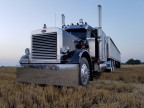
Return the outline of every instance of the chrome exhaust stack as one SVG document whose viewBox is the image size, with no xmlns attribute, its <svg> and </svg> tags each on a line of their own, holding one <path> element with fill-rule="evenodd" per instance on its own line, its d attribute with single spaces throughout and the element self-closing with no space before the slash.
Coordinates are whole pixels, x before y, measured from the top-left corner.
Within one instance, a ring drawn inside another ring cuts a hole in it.
<svg viewBox="0 0 144 108">
<path fill-rule="evenodd" d="M 98 5 L 98 28 L 102 29 L 102 6 L 100 5 Z"/>
<path fill-rule="evenodd" d="M 99 50 L 99 58 L 98 58 L 101 62 L 102 60 L 104 55 L 103 54 L 103 46 L 102 39 L 103 41 L 102 32 L 102 9 L 101 5 L 98 5 L 98 36 Z"/>
</svg>

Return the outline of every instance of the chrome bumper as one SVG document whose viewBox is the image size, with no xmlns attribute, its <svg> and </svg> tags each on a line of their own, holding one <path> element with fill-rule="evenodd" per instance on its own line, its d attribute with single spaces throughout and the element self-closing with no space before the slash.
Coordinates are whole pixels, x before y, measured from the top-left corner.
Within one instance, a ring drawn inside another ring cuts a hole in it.
<svg viewBox="0 0 144 108">
<path fill-rule="evenodd" d="M 18 82 L 33 83 L 41 84 L 52 85 L 68 86 L 77 85 L 79 84 L 79 64 L 25 64 L 25 65 L 17 67 L 16 78 L 16 79 Z"/>
</svg>

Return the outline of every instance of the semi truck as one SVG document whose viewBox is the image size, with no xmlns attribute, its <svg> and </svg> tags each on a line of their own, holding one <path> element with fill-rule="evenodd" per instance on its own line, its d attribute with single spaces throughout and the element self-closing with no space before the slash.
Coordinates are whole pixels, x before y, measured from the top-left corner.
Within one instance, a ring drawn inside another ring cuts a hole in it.
<svg viewBox="0 0 144 108">
<path fill-rule="evenodd" d="M 62 28 L 55 27 L 47 28 L 45 23 L 43 28 L 32 32 L 31 37 L 31 50 L 28 48 L 25 49 L 25 55 L 21 56 L 19 63 L 21 64 L 17 68 L 16 79 L 18 82 L 31 83 L 43 84 L 50 85 L 64 85 L 68 86 L 75 85 L 80 85 L 84 86 L 88 85 L 90 81 L 93 81 L 94 73 L 99 73 L 105 71 L 112 72 L 116 68 L 121 68 L 121 54 L 119 50 L 116 46 L 112 39 L 103 32 L 102 27 L 102 19 L 101 14 L 102 9 L 101 5 L 98 5 L 98 27 L 93 27 L 87 24 L 87 22 L 83 22 L 83 19 L 79 19 L 79 23 L 75 24 L 65 25 L 65 17 L 62 13 Z"/>
</svg>

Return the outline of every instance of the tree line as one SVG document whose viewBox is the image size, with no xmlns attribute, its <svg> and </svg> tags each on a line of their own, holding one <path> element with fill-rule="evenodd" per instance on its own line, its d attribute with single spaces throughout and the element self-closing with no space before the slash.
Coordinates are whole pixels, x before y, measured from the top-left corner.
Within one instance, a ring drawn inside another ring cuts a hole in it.
<svg viewBox="0 0 144 108">
<path fill-rule="evenodd" d="M 137 60 L 131 59 L 129 59 L 125 64 L 133 65 L 138 64 L 142 64 L 142 62 L 140 60 L 136 59 Z"/>
</svg>

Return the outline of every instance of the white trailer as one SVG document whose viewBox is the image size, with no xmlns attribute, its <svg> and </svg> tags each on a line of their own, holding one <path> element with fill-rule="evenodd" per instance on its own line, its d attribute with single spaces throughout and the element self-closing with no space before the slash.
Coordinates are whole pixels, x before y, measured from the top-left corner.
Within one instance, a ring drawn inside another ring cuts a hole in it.
<svg viewBox="0 0 144 108">
<path fill-rule="evenodd" d="M 108 39 L 108 58 L 111 59 L 112 59 L 118 62 L 121 62 L 121 53 L 120 52 L 113 41 L 110 37 L 106 38 Z"/>
<path fill-rule="evenodd" d="M 120 68 L 121 58 L 121 54 L 119 50 L 113 41 L 110 37 L 107 37 L 107 57 L 108 61 L 106 62 L 107 66 L 107 70 L 111 72 L 114 71 L 114 67 Z"/>
</svg>

